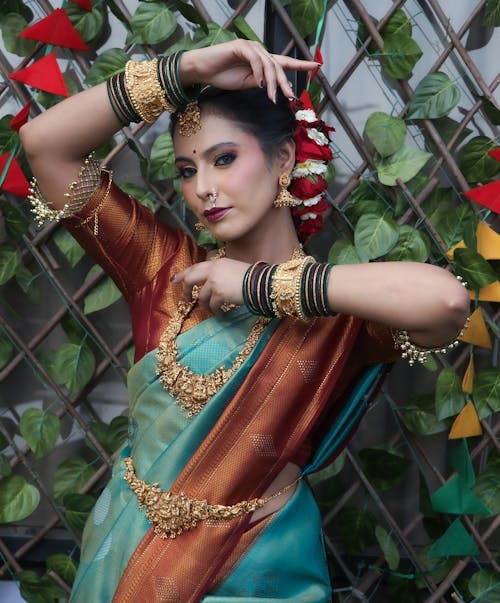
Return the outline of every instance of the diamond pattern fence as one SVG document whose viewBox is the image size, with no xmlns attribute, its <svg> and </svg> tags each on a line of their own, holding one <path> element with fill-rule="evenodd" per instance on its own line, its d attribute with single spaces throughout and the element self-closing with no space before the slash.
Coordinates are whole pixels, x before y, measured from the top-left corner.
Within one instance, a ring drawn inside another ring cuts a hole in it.
<svg viewBox="0 0 500 603">
<path fill-rule="evenodd" d="M 71 94 L 105 79 L 127 60 L 242 37 L 262 39 L 270 50 L 310 58 L 319 47 L 326 62 L 308 89 L 324 120 L 334 124 L 335 171 L 329 174 L 331 210 L 324 229 L 309 243 L 312 253 L 340 264 L 380 259 L 428 261 L 454 270 L 467 280 L 478 326 L 454 352 L 413 368 L 402 361 L 394 366 L 350 446 L 334 464 L 311 479 L 324 517 L 325 539 L 337 601 L 496 601 L 500 598 L 498 516 L 500 495 L 499 432 L 500 380 L 498 365 L 499 240 L 498 235 L 499 162 L 493 156 L 499 144 L 497 97 L 500 0 L 449 3 L 445 0 L 241 1 L 144 2 L 95 0 L 90 13 L 76 3 L 64 2 L 62 6 L 91 49 L 84 53 L 19 38 L 19 31 L 60 8 L 46 1 L 0 0 L 0 71 L 0 152 L 5 155 L 0 178 L 0 282 L 2 286 L 0 327 L 0 577 L 17 581 L 26 601 L 67 600 L 77 563 L 82 526 L 108 476 L 116 451 L 127 436 L 125 380 L 133 352 L 126 305 L 114 285 L 57 223 L 36 229 L 23 196 L 12 193 L 7 183 L 15 159 L 28 179 L 30 171 L 10 121 L 29 100 L 31 117 L 62 99 L 10 79 L 9 75 L 53 51 Z M 193 220 L 183 204 L 175 181 L 166 116 L 154 125 L 126 127 L 97 153 L 114 171 L 116 181 L 172 224 L 192 231 Z M 487 508 L 483 514 L 460 508 L 449 514 L 438 511 L 433 494 L 464 471 L 457 459 L 471 460 L 472 476 L 452 500 L 472 496 Z M 448 441 L 449 428 L 471 430 L 465 405 L 479 416 L 481 435 Z M 480 204 L 470 201 L 463 193 L 489 186 Z M 300 91 L 307 83 L 296 77 L 294 87 Z M 449 530 L 460 525 L 460 537 Z"/>
</svg>

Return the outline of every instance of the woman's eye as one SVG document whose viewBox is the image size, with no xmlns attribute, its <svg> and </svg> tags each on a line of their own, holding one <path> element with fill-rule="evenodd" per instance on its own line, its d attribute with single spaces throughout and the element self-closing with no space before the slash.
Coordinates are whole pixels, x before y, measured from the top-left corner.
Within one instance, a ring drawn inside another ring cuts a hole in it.
<svg viewBox="0 0 500 603">
<path fill-rule="evenodd" d="M 234 153 L 225 153 L 223 154 L 218 156 L 215 161 L 215 165 L 218 166 L 223 166 L 231 164 L 231 163 L 235 160 L 236 156 Z"/>
<path fill-rule="evenodd" d="M 196 171 L 195 168 L 188 166 L 184 166 L 179 168 L 178 169 L 178 176 L 181 178 L 185 178 L 183 179 L 189 178 L 194 175 Z"/>
</svg>

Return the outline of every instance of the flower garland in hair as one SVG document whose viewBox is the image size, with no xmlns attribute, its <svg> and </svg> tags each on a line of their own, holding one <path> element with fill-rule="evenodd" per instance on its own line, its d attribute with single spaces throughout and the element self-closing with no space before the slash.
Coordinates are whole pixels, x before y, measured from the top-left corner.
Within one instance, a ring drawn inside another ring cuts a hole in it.
<svg viewBox="0 0 500 603">
<path fill-rule="evenodd" d="M 308 105 L 298 98 L 291 101 L 291 108 L 294 113 L 297 124 L 294 134 L 296 149 L 296 162 L 291 175 L 292 180 L 289 189 L 298 204 L 292 208 L 292 213 L 300 240 L 304 242 L 312 235 L 320 230 L 323 224 L 323 215 L 328 208 L 328 204 L 323 195 L 328 185 L 324 175 L 333 156 L 330 146 L 330 139 L 329 132 L 336 130 L 327 124 L 317 116 L 307 95 L 305 99 Z"/>
</svg>

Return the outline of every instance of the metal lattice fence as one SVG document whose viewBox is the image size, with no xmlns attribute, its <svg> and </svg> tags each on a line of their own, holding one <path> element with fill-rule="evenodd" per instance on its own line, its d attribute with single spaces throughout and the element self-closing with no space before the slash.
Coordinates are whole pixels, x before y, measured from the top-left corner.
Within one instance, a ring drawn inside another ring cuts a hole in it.
<svg viewBox="0 0 500 603">
<path fill-rule="evenodd" d="M 500 168 L 495 156 L 500 112 L 497 103 L 500 0 L 454 3 L 444 0 L 344 1 L 191 1 L 189 12 L 185 3 L 92 1 L 92 13 L 70 1 L 62 6 L 91 48 L 86 53 L 19 39 L 21 29 L 51 14 L 56 7 L 46 1 L 0 0 L 0 24 L 4 41 L 0 56 L 0 142 L 5 159 L 1 172 L 0 281 L 2 288 L 0 324 L 0 577 L 19 582 L 26 601 L 65 600 L 74 574 L 83 524 L 109 474 L 114 455 L 127 434 L 125 379 L 133 351 L 126 305 L 109 279 L 57 223 L 36 229 L 22 196 L 13 194 L 6 183 L 15 160 L 27 178 L 30 171 L 10 121 L 29 100 L 32 117 L 59 99 L 8 77 L 53 51 L 71 94 L 103 79 L 127 60 L 241 37 L 261 37 L 271 51 L 311 57 L 319 47 L 326 62 L 307 89 L 321 115 L 336 127 L 334 142 L 336 176 L 330 174 L 329 198 L 332 208 L 324 229 L 310 242 L 314 254 L 338 263 L 383 259 L 428 261 L 454 269 L 470 283 L 472 308 L 480 325 L 453 354 L 438 357 L 421 368 L 396 364 L 346 452 L 312 481 L 324 516 L 325 539 L 338 601 L 496 601 L 500 597 L 498 519 L 500 492 L 499 439 L 500 380 L 498 366 L 499 239 L 495 184 Z M 174 225 L 190 230 L 193 221 L 182 202 L 173 175 L 165 117 L 152 127 L 126 127 L 97 153 L 114 170 L 116 181 Z M 472 495 L 487 508 L 482 514 L 465 507 L 449 514 L 438 511 L 433 493 L 463 474 L 457 455 L 465 462 L 470 458 L 473 474 L 458 496 Z M 467 422 L 464 408 L 470 401 L 479 417 L 481 433 L 457 443 L 448 440 L 449 431 Z M 145 3 L 169 35 L 136 18 Z M 486 204 L 472 202 L 462 193 L 492 185 Z M 446 536 L 459 520 L 465 544 Z M 376 120 L 392 133 L 380 136 Z M 306 83 L 295 80 L 297 90 Z"/>
</svg>

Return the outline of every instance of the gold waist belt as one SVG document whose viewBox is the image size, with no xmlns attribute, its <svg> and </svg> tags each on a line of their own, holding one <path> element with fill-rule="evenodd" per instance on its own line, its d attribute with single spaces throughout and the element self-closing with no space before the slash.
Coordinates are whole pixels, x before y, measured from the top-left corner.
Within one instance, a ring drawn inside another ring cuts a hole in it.
<svg viewBox="0 0 500 603">
<path fill-rule="evenodd" d="M 162 490 L 157 483 L 151 485 L 138 478 L 135 473 L 132 458 L 125 458 L 126 472 L 124 478 L 138 499 L 139 507 L 145 510 L 146 517 L 154 528 L 154 532 L 163 539 L 172 538 L 192 529 L 201 521 L 208 520 L 228 520 L 257 510 L 263 507 L 266 503 L 284 493 L 296 484 L 297 480 L 268 497 L 262 498 L 256 498 L 231 505 L 210 504 L 205 500 L 191 499 L 183 493 L 174 494 Z"/>
</svg>

